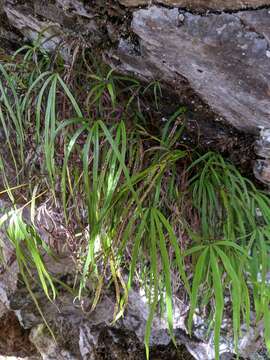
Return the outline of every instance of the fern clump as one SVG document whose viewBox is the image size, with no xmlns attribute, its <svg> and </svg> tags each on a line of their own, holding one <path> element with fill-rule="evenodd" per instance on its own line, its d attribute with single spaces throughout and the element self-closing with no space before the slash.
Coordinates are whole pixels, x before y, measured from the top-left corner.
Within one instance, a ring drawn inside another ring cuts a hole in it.
<svg viewBox="0 0 270 360">
<path fill-rule="evenodd" d="M 224 315 L 224 296 L 229 294 L 232 310 L 232 321 L 236 353 L 242 323 L 250 324 L 250 313 L 255 308 L 257 321 L 263 320 L 266 346 L 270 350 L 270 316 L 269 311 L 270 291 L 267 277 L 269 270 L 270 197 L 242 175 L 233 164 L 227 161 L 219 154 L 209 152 L 201 156 L 182 143 L 184 107 L 179 108 L 160 129 L 152 125 L 151 113 L 145 103 L 146 99 L 153 105 L 154 111 L 160 113 L 161 85 L 156 81 L 145 87 L 136 80 L 118 75 L 97 62 L 82 47 L 81 54 L 67 70 L 57 56 L 52 64 L 38 41 L 32 46 L 26 46 L 19 50 L 9 62 L 0 64 L 0 122 L 4 139 L 0 156 L 2 194 L 9 200 L 10 208 L 0 220 L 0 226 L 4 227 L 17 259 L 23 279 L 38 308 L 38 303 L 31 288 L 31 279 L 36 278 L 48 299 L 53 302 L 57 295 L 55 282 L 74 292 L 80 300 L 88 294 L 88 283 L 94 284 L 93 311 L 106 285 L 113 284 L 116 296 L 115 321 L 124 315 L 130 288 L 135 285 L 144 286 L 149 305 L 149 317 L 146 325 L 145 338 L 146 353 L 148 358 L 152 323 L 155 313 L 165 311 L 169 332 L 174 342 L 173 303 L 176 288 L 183 287 L 190 304 L 187 327 L 192 334 L 193 317 L 197 307 L 212 308 L 208 312 L 214 331 L 216 359 L 219 357 L 220 332 Z M 41 239 L 35 219 L 35 208 L 43 201 L 58 209 L 66 229 L 73 229 L 77 277 L 72 290 L 51 275 L 45 266 L 44 254 L 51 256 L 57 261 L 56 251 Z M 21 212 L 24 207 L 30 207 L 31 219 L 25 219 Z"/>
</svg>

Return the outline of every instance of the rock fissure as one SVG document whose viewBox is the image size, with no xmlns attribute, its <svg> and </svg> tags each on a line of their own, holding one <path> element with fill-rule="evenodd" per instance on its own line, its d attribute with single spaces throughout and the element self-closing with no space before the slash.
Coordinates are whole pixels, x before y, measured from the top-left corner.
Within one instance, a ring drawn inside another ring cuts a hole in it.
<svg viewBox="0 0 270 360">
<path fill-rule="evenodd" d="M 48 50 L 54 50 L 65 37 L 84 42 L 84 46 L 93 47 L 103 54 L 104 59 L 118 71 L 136 76 L 146 81 L 158 80 L 177 96 L 179 102 L 189 106 L 199 124 L 206 117 L 216 129 L 216 120 L 229 123 L 238 129 L 256 134 L 259 126 L 269 126 L 270 106 L 269 98 L 270 92 L 270 52 L 269 48 L 270 30 L 270 22 L 269 5 L 257 6 L 257 10 L 240 9 L 216 13 L 212 10 L 196 15 L 197 8 L 188 6 L 189 11 L 169 7 L 168 2 L 159 6 L 153 6 L 141 8 L 126 8 L 118 3 L 108 3 L 107 7 L 103 3 L 95 4 L 91 9 L 80 1 L 72 2 L 68 0 L 49 3 L 45 10 L 43 2 L 36 0 L 31 3 L 8 1 L 2 3 L 2 13 L 6 15 L 15 30 L 17 42 L 23 34 L 29 41 L 46 29 L 42 34 L 45 40 L 44 45 Z"/>
<path fill-rule="evenodd" d="M 268 5 L 261 5 L 257 7 L 246 7 L 239 9 L 225 9 L 221 10 L 209 9 L 204 10 L 194 9 L 191 8 L 186 6 L 176 7 L 175 5 L 171 5 L 165 4 L 158 2 L 154 2 L 150 5 L 144 4 L 132 7 L 127 7 L 127 11 L 131 13 L 135 11 L 144 9 L 148 9 L 152 6 L 157 6 L 161 8 L 169 9 L 173 9 L 177 8 L 179 12 L 179 14 L 188 13 L 195 15 L 207 16 L 213 14 L 217 15 L 228 14 L 236 14 L 240 12 L 246 12 L 260 10 L 269 10 L 270 12 L 270 4 Z"/>
<path fill-rule="evenodd" d="M 192 12 L 215 12 L 219 13 L 224 12 L 236 12 L 236 11 L 268 9 L 270 6 L 269 0 L 209 0 L 208 1 L 202 0 L 119 0 L 120 4 L 127 7 L 133 10 L 137 8 L 146 8 L 155 5 L 163 6 L 169 8 L 174 8 L 176 7 L 180 9 L 185 10 Z"/>
</svg>

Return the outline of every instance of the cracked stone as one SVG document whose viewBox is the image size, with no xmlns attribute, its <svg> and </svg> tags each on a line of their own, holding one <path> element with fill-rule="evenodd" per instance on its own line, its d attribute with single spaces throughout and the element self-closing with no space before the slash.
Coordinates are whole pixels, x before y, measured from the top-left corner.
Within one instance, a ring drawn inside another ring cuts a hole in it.
<svg viewBox="0 0 270 360">
<path fill-rule="evenodd" d="M 233 13 L 211 14 L 204 16 L 184 12 L 184 21 L 180 23 L 178 10 L 153 6 L 149 8 L 134 11 L 133 15 L 132 28 L 137 37 L 139 44 L 137 57 L 130 50 L 133 46 L 127 41 L 120 43 L 117 53 L 112 53 L 112 59 L 114 55 L 118 60 L 116 67 L 125 73 L 129 72 L 146 79 L 159 79 L 168 84 L 174 84 L 179 94 L 186 90 L 186 82 L 204 102 L 216 113 L 220 115 L 240 130 L 256 133 L 259 126 L 269 126 L 270 106 L 270 64 L 266 53 L 269 49 L 269 41 L 270 15 L 266 9 Z"/>
<path fill-rule="evenodd" d="M 227 10 L 237 10 L 247 8 L 256 8 L 270 5 L 270 0 L 207 0 L 209 1 L 203 0 L 118 0 L 123 5 L 129 7 L 136 7 L 144 5 L 160 4 L 168 6 L 177 7 L 181 7 L 194 10 L 214 10 L 218 11 Z"/>
</svg>

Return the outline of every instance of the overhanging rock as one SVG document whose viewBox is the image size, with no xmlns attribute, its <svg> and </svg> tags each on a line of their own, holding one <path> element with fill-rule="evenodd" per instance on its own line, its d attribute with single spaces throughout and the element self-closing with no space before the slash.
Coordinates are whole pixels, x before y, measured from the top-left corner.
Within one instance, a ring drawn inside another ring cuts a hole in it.
<svg viewBox="0 0 270 360">
<path fill-rule="evenodd" d="M 184 87 L 189 86 L 217 113 L 222 116 L 234 126 L 241 130 L 255 132 L 259 126 L 270 126 L 270 12 L 266 9 L 229 13 L 199 15 L 186 12 L 181 12 L 176 8 L 171 9 L 163 7 L 153 6 L 148 8 L 138 10 L 133 12 L 132 30 L 137 36 L 138 42 L 120 41 L 117 52 L 109 55 L 115 60 L 118 68 L 125 72 L 130 72 L 149 79 L 159 79 L 174 86 L 178 92 L 183 92 Z"/>
<path fill-rule="evenodd" d="M 40 31 L 47 41 L 43 43 L 49 50 L 55 48 L 60 40 L 67 35 L 75 40 L 83 40 L 86 47 L 104 52 L 107 61 L 117 69 L 125 73 L 132 73 L 148 81 L 159 80 L 171 86 L 180 96 L 180 103 L 185 104 L 194 103 L 203 108 L 201 100 L 220 118 L 224 119 L 237 128 L 249 132 L 255 132 L 259 126 L 270 127 L 270 0 L 129 0 L 109 1 L 104 5 L 97 1 L 94 6 L 90 6 L 79 0 L 71 2 L 70 0 L 50 2 L 44 6 L 43 0 L 34 0 L 30 2 L 19 2 L 11 0 L 0 1 L 0 11 L 12 27 L 11 32 L 8 26 L 0 25 L 0 41 L 10 33 L 18 43 L 21 35 L 31 40 L 36 39 Z M 145 5 L 144 9 L 119 7 L 119 3 L 129 6 Z M 158 3 L 161 5 L 147 7 L 150 3 Z M 171 8 L 162 5 L 176 6 Z M 220 11 L 226 9 L 226 13 Z"/>
</svg>

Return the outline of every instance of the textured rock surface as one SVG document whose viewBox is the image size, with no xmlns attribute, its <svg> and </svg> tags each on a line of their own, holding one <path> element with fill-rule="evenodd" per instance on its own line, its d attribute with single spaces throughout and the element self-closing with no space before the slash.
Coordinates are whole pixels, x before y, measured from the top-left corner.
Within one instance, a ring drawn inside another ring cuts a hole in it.
<svg viewBox="0 0 270 360">
<path fill-rule="evenodd" d="M 28 39 L 36 39 L 39 33 L 46 28 L 42 35 L 45 39 L 51 38 L 43 44 L 51 51 L 67 35 L 78 41 L 83 40 L 86 46 L 99 43 L 104 38 L 110 48 L 120 39 L 118 48 L 106 52 L 108 61 L 113 63 L 116 68 L 126 73 L 134 73 L 147 80 L 159 79 L 171 86 L 180 96 L 195 93 L 219 115 L 227 119 L 232 125 L 247 131 L 254 131 L 260 125 L 269 126 L 270 106 L 269 102 L 270 64 L 269 42 L 270 16 L 267 9 L 229 13 L 200 15 L 163 7 L 152 7 L 134 11 L 132 25 L 133 34 L 129 33 L 122 37 L 115 23 L 115 14 L 106 17 L 101 31 L 98 21 L 104 16 L 84 6 L 82 1 L 57 1 L 45 5 L 42 1 L 34 0 L 30 3 L 26 2 L 7 0 L 5 4 L 2 24 L 0 26 L 0 42 L 4 39 L 15 44 L 21 41 L 23 36 Z M 44 359 L 52 359 L 55 352 L 60 353 L 63 359 L 87 359 L 104 360 L 109 352 L 112 359 L 121 359 L 140 360 L 144 357 L 143 339 L 147 310 L 144 298 L 135 292 L 131 298 L 125 318 L 113 325 L 111 324 L 114 307 L 113 295 L 104 294 L 102 301 L 93 313 L 86 313 L 73 302 L 74 297 L 62 291 L 55 304 L 48 303 L 41 292 L 35 292 L 45 315 L 57 333 L 58 347 L 52 342 L 42 325 L 42 320 L 24 287 L 17 288 L 18 283 L 16 262 L 11 261 L 12 271 L 0 275 L 0 299 L 3 303 L 0 310 L 4 320 L 6 312 L 13 311 L 20 323 L 19 334 L 31 333 L 30 338 Z M 204 318 L 199 320 L 195 332 L 196 336 L 191 339 L 186 335 L 184 321 L 186 313 L 179 309 L 175 316 L 176 337 L 179 344 L 185 344 L 197 359 L 213 359 L 213 339 L 207 340 Z M 201 0 L 193 3 L 193 10 L 200 10 L 204 8 L 221 9 L 225 8 L 236 9 L 243 6 L 256 7 L 270 3 L 266 1 L 221 2 Z M 157 347 L 165 347 L 169 358 L 174 359 L 174 351 L 170 346 L 166 326 L 162 320 L 155 318 L 154 331 L 151 339 L 152 351 Z M 241 353 L 254 359 L 262 345 L 260 329 L 256 329 L 242 339 Z M 63 264 L 50 264 L 49 269 L 66 277 L 70 263 L 64 261 Z M 232 336 L 225 333 L 222 339 L 222 351 L 232 353 Z M 182 0 L 181 6 L 188 7 L 192 4 Z M 6 18 L 16 30 L 10 31 Z M 128 16 L 120 20 L 128 24 Z M 7 258 L 12 260 L 12 251 Z M 211 138 L 217 140 L 216 133 Z M 138 355 L 134 358 L 135 349 Z"/>
<path fill-rule="evenodd" d="M 269 187 L 270 183 L 270 129 L 268 128 L 261 128 L 259 137 L 255 144 L 255 151 L 259 159 L 254 163 L 254 165 L 253 169 L 255 177 L 260 181 L 264 183 Z"/>
<path fill-rule="evenodd" d="M 55 48 L 63 38 L 68 37 L 77 41 L 83 41 L 84 45 L 91 47 L 95 44 L 103 49 L 105 59 L 117 69 L 125 73 L 132 73 L 148 81 L 158 79 L 169 85 L 180 97 L 180 101 L 189 104 L 187 100 L 198 95 L 196 102 L 201 99 L 202 103 L 209 106 L 213 115 L 224 119 L 239 129 L 249 132 L 256 132 L 258 126 L 269 126 L 270 108 L 270 14 L 268 9 L 247 10 L 230 13 L 204 13 L 200 15 L 175 8 L 170 8 L 153 6 L 138 10 L 134 10 L 131 28 L 129 28 L 130 12 L 127 17 L 115 2 L 105 5 L 97 4 L 90 8 L 81 1 L 59 1 L 45 5 L 39 0 L 33 0 L 33 7 L 26 3 L 6 0 L 3 8 L 6 16 L 19 33 L 30 39 L 35 39 L 43 29 L 44 46 L 50 49 Z M 268 5 L 269 1 L 202 1 L 190 1 L 196 11 L 203 4 L 219 7 L 233 5 L 235 10 L 240 5 L 256 8 L 260 5 Z M 68 52 L 70 41 L 66 41 L 65 51 Z"/>
<path fill-rule="evenodd" d="M 49 50 L 53 50 L 59 43 L 63 39 L 64 35 L 71 35 L 84 38 L 89 41 L 100 41 L 100 37 L 101 35 L 94 19 L 95 15 L 78 0 L 72 1 L 66 0 L 62 1 L 58 0 L 53 4 L 49 3 L 44 6 L 44 2 L 40 1 L 24 2 L 15 2 L 11 0 L 6 0 L 4 3 L 3 10 L 10 23 L 22 34 L 28 39 L 32 40 L 37 39 L 38 36 L 42 31 L 41 40 L 45 40 L 42 45 Z"/>
<path fill-rule="evenodd" d="M 5 49 L 6 52 L 17 48 L 19 43 L 20 37 L 15 28 L 12 28 L 9 23 L 3 6 L 4 4 L 4 0 L 0 0 L 0 20 L 1 18 L 0 25 L 0 45 L 1 49 Z M 1 52 L 0 55 L 1 57 Z"/>
<path fill-rule="evenodd" d="M 234 10 L 246 8 L 256 8 L 262 6 L 270 5 L 270 0 L 120 0 L 120 3 L 125 6 L 134 7 L 141 5 L 147 5 L 155 3 L 161 4 L 169 6 L 181 7 L 196 10 Z"/>
<path fill-rule="evenodd" d="M 130 71 L 146 78 L 157 78 L 174 85 L 179 92 L 183 92 L 183 84 L 186 80 L 191 88 L 213 109 L 224 117 L 233 125 L 243 130 L 252 131 L 261 125 L 265 126 L 269 125 L 270 109 L 270 54 L 269 41 L 270 15 L 268 10 L 257 10 L 255 14 L 251 12 L 241 12 L 233 14 L 211 14 L 207 16 L 194 15 L 186 12 L 180 16 L 177 9 L 168 9 L 154 6 L 149 8 L 136 11 L 133 16 L 132 27 L 134 33 L 138 36 L 139 44 L 135 53 L 133 44 L 123 40 L 119 45 L 119 49 L 116 59 L 121 62 L 116 65 L 126 72 Z"/>
<path fill-rule="evenodd" d="M 10 296 L 10 308 L 20 321 L 19 333 L 30 334 L 29 339 L 23 337 L 26 345 L 32 342 L 43 360 L 53 360 L 59 358 L 63 360 L 139 360 L 144 359 L 144 347 L 143 342 L 145 325 L 148 314 L 147 306 L 143 295 L 136 291 L 130 294 L 129 304 L 124 318 L 113 324 L 114 298 L 112 293 L 105 294 L 95 310 L 91 313 L 82 310 L 79 304 L 74 303 L 73 296 L 62 291 L 54 304 L 49 304 L 41 293 L 35 292 L 45 317 L 52 327 L 57 340 L 57 344 L 50 336 L 25 288 L 21 287 Z M 174 317 L 175 337 L 179 347 L 178 355 L 171 342 L 166 329 L 166 322 L 157 317 L 153 321 L 153 331 L 150 339 L 152 360 L 168 359 L 172 360 L 185 359 L 210 360 L 214 359 L 213 336 L 208 337 L 208 324 L 204 318 L 197 317 L 195 321 L 194 336 L 190 337 L 186 334 L 185 323 L 188 308 L 176 299 Z M 261 333 L 262 327 L 251 328 L 249 332 L 243 329 L 243 337 L 240 343 L 240 355 L 244 355 L 246 359 L 267 359 L 263 354 L 263 338 Z M 220 342 L 221 360 L 226 353 L 226 359 L 233 359 L 233 343 L 232 334 L 227 328 L 223 330 Z M 38 355 L 33 355 L 33 346 L 30 344 L 28 355 L 38 359 Z M 186 352 L 185 345 L 193 356 L 193 357 Z M 20 352 L 14 350 L 15 355 L 19 356 Z M 262 354 L 260 358 L 258 352 Z"/>
</svg>

